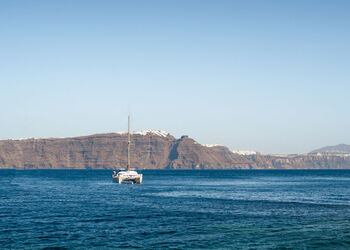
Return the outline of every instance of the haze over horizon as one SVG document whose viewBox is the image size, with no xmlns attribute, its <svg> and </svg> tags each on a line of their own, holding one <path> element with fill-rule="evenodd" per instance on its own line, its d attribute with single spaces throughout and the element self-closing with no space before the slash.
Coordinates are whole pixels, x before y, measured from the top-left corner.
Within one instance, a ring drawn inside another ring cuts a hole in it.
<svg viewBox="0 0 350 250">
<path fill-rule="evenodd" d="M 2 110 L 0 121 L 0 139 L 8 139 L 32 137 L 70 137 L 127 130 L 127 114 L 132 116 L 132 130 L 164 130 L 177 137 L 187 135 L 203 144 L 215 143 L 225 145 L 232 149 L 253 150 L 263 153 L 306 153 L 321 147 L 343 143 L 350 144 L 350 118 L 347 114 L 350 106 L 349 94 L 350 22 L 350 1 L 198 1 L 0 1 L 0 103 Z"/>
</svg>

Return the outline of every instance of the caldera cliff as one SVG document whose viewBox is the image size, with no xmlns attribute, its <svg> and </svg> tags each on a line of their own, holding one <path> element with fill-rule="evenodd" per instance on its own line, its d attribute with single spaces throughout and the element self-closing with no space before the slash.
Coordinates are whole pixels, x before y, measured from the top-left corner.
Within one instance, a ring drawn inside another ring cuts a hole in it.
<svg viewBox="0 0 350 250">
<path fill-rule="evenodd" d="M 131 166 L 138 169 L 350 169 L 350 155 L 335 155 L 324 153 L 315 153 L 299 155 L 266 155 L 260 154 L 242 155 L 234 152 L 223 146 L 205 146 L 186 136 L 177 139 L 169 134 L 159 131 L 133 132 L 131 147 Z M 125 168 L 127 159 L 127 133 L 110 133 L 108 134 L 99 134 L 88 136 L 68 138 L 31 139 L 17 140 L 0 140 L 0 169 L 104 169 Z"/>
</svg>

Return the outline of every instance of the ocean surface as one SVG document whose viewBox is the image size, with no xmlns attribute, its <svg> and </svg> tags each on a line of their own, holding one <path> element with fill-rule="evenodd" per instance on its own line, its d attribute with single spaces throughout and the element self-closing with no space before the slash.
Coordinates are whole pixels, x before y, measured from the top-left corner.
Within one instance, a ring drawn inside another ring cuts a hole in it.
<svg viewBox="0 0 350 250">
<path fill-rule="evenodd" d="M 350 249 L 350 170 L 189 170 L 185 171 L 151 170 L 144 170 L 144 183 L 140 185 L 123 185 L 112 183 L 112 171 L 102 170 L 0 170 L 0 249 L 49 249 L 55 248 L 78 249 L 141 248 L 146 249 L 169 248 L 181 249 L 218 248 L 224 249 L 237 248 L 250 249 L 299 248 Z"/>
</svg>

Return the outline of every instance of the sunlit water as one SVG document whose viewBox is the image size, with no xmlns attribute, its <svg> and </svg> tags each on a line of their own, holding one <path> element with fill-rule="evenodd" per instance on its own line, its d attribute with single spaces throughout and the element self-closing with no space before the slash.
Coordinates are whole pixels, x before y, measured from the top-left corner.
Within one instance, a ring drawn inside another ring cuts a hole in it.
<svg viewBox="0 0 350 250">
<path fill-rule="evenodd" d="M 34 249 L 58 247 L 70 249 L 103 248 L 193 248 L 313 248 L 350 248 L 350 171 L 343 170 L 237 171 L 212 170 L 192 171 L 176 171 L 154 170 L 143 171 L 145 182 L 141 185 L 121 185 L 112 183 L 112 171 L 100 170 L 42 170 L 26 171 L 0 170 L 0 248 L 25 248 Z"/>
</svg>

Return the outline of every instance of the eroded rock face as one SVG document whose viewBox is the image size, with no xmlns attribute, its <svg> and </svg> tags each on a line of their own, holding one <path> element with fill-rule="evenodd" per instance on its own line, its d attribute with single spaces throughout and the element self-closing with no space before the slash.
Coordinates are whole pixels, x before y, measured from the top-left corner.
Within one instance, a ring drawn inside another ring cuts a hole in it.
<svg viewBox="0 0 350 250">
<path fill-rule="evenodd" d="M 132 135 L 131 152 L 131 167 L 141 169 L 296 169 L 307 169 L 350 168 L 350 157 L 324 154 L 289 155 L 282 156 L 257 154 L 253 155 L 241 155 L 233 153 L 226 147 L 222 146 L 205 147 L 187 136 L 177 139 L 168 134 L 146 132 L 148 133 L 136 133 Z M 79 137 L 59 139 L 37 139 L 15 140 L 0 140 L 0 168 L 15 169 L 40 169 L 104 169 L 125 168 L 127 159 L 127 133 L 110 133 Z"/>
<path fill-rule="evenodd" d="M 330 146 L 324 147 L 310 152 L 310 154 L 315 154 L 319 153 L 335 155 L 342 156 L 346 156 L 350 155 L 350 145 L 342 144 L 338 144 L 340 145 Z"/>
<path fill-rule="evenodd" d="M 34 169 L 38 168 L 55 169 L 65 168 L 76 169 L 87 169 L 91 168 L 98 169 L 125 168 L 127 161 L 127 134 L 122 134 L 112 133 L 110 134 L 102 134 L 80 137 L 57 139 L 37 139 L 15 140 L 6 140 L 0 141 L 0 168 Z M 168 156 L 175 138 L 171 136 L 159 136 L 150 133 L 146 135 L 133 135 L 131 144 L 132 154 L 132 163 L 134 167 L 141 168 L 161 168 L 158 166 L 163 166 L 168 164 Z"/>
</svg>

